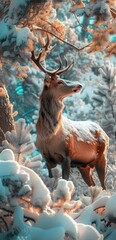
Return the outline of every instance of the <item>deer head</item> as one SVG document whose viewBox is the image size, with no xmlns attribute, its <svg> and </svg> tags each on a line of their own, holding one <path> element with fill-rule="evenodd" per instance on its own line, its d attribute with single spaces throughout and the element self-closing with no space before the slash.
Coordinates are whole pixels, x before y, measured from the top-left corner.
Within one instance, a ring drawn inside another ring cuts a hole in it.
<svg viewBox="0 0 116 240">
<path fill-rule="evenodd" d="M 52 71 L 47 70 L 41 63 L 41 58 L 42 52 L 40 52 L 38 57 L 36 58 L 35 59 L 34 52 L 32 52 L 32 59 L 37 66 L 46 74 L 45 77 L 44 82 L 44 86 L 43 93 L 47 94 L 52 95 L 55 100 L 59 100 L 61 101 L 66 97 L 72 95 L 72 94 L 80 91 L 82 87 L 83 86 L 76 82 L 73 82 L 60 78 L 60 74 L 61 74 L 71 69 L 74 64 L 74 60 L 72 60 L 68 65 L 68 62 L 66 58 L 65 59 L 65 63 L 66 65 L 63 69 L 62 66 L 62 62 L 60 56 L 59 59 L 59 66 L 56 70 Z"/>
</svg>

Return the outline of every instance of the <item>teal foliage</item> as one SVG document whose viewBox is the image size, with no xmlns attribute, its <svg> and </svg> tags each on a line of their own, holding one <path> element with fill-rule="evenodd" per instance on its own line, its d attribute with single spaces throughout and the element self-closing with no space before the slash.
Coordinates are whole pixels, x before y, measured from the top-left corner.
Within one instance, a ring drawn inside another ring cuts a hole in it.
<svg viewBox="0 0 116 240">
<path fill-rule="evenodd" d="M 24 93 L 23 83 L 20 81 L 17 83 L 17 85 L 15 89 L 17 95 L 23 95 Z"/>
<path fill-rule="evenodd" d="M 7 86 L 7 92 L 8 90 L 10 100 L 13 105 L 13 107 L 14 111 L 18 111 L 18 115 L 15 118 L 15 120 L 19 120 L 17 119 L 23 118 L 25 119 L 27 124 L 31 123 L 32 121 L 32 117 L 34 114 L 34 112 L 37 108 L 38 103 L 37 100 L 35 102 L 35 98 L 33 101 L 32 98 L 33 96 L 32 95 L 33 93 L 37 94 L 37 90 L 35 89 L 33 83 L 29 88 L 27 81 L 23 82 L 19 79 L 18 79 L 15 84 L 14 86 L 11 82 L 11 84 Z"/>
</svg>

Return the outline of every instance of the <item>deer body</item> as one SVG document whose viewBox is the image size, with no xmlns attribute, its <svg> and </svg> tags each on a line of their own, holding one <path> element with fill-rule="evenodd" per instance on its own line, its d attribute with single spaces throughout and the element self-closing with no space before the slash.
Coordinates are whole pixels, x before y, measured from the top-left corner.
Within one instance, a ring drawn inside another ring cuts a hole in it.
<svg viewBox="0 0 116 240">
<path fill-rule="evenodd" d="M 80 91 L 82 87 L 79 83 L 75 82 L 71 82 L 60 78 L 59 75 L 64 72 L 68 70 L 73 66 L 74 62 L 67 64 L 67 58 L 66 61 L 66 67 L 61 70 L 62 64 L 61 58 L 59 68 L 54 71 L 49 71 L 40 63 L 41 57 L 42 52 L 40 52 L 39 57 L 35 59 L 33 52 L 32 54 L 32 58 L 35 63 L 45 74 L 44 86 L 40 101 L 40 107 L 39 118 L 37 122 L 36 129 L 37 133 L 36 146 L 41 152 L 46 161 L 48 168 L 49 172 L 49 176 L 52 177 L 51 168 L 55 167 L 57 164 L 61 164 L 62 168 L 62 177 L 68 180 L 70 173 L 70 167 L 77 167 L 86 183 L 90 186 L 95 184 L 92 177 L 92 171 L 95 167 L 102 187 L 104 190 L 106 187 L 105 182 L 106 170 L 107 154 L 109 139 L 107 135 L 99 125 L 90 121 L 73 121 L 63 116 L 62 113 L 64 106 L 63 102 L 62 102 L 64 98 L 73 94 Z"/>
<path fill-rule="evenodd" d="M 73 121 L 63 116 L 62 113 L 64 106 L 62 100 L 64 96 L 61 97 L 57 96 L 57 91 L 62 93 L 61 88 L 67 88 L 68 92 L 70 88 L 70 94 L 66 92 L 66 96 L 81 89 L 81 85 L 77 85 L 73 84 L 70 86 L 65 86 L 66 82 L 62 81 L 62 86 L 56 85 L 54 81 L 53 84 L 50 88 L 45 85 L 41 97 L 41 105 L 40 109 L 39 118 L 36 127 L 37 131 L 37 135 L 36 146 L 38 147 L 46 161 L 49 171 L 49 176 L 52 176 L 50 169 L 54 167 L 58 164 L 62 164 L 62 177 L 68 180 L 70 172 L 70 167 L 77 167 L 80 171 L 85 182 L 90 186 L 94 184 L 91 173 L 94 168 L 96 168 L 102 187 L 105 188 L 106 162 L 106 157 L 108 145 L 108 137 L 101 127 L 97 124 L 90 121 Z"/>
<path fill-rule="evenodd" d="M 68 157 L 70 158 L 72 166 L 74 164 L 77 166 L 85 166 L 89 164 L 92 165 L 92 163 L 96 161 L 99 154 L 101 153 L 99 152 L 103 141 L 103 145 L 104 145 L 105 137 L 105 132 L 104 135 L 104 139 L 103 137 L 103 133 L 98 125 L 88 121 L 80 122 L 78 127 L 78 121 L 76 125 L 74 121 L 67 121 L 69 120 L 63 117 L 62 118 L 62 123 L 56 134 L 50 135 L 42 139 L 42 137 L 40 134 L 39 127 L 39 123 L 38 121 L 37 127 L 38 135 L 37 139 L 36 144 L 50 165 L 50 167 L 55 167 L 57 163 L 58 164 L 62 164 L 64 159 Z M 84 135 L 83 134 L 83 122 L 85 126 L 86 124 L 87 130 L 86 134 L 88 135 L 88 131 L 90 131 L 89 136 L 84 136 L 80 138 L 80 134 Z M 70 128 L 66 125 L 68 124 L 66 123 L 71 124 Z M 98 139 L 97 137 L 97 133 L 100 135 Z M 102 136 L 102 140 L 100 140 L 101 135 Z M 93 130 L 94 127 L 94 132 Z"/>
</svg>

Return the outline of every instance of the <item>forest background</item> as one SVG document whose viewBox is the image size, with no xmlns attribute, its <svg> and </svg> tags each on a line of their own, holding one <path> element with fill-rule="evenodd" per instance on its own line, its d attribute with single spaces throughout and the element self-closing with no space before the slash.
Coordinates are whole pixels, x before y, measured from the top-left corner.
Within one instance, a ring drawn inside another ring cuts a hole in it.
<svg viewBox="0 0 116 240">
<path fill-rule="evenodd" d="M 116 161 L 115 163 L 116 154 L 116 69 L 115 65 L 116 61 L 115 57 L 116 51 L 116 18 L 115 1 L 101 1 L 97 0 L 87 1 L 37 1 L 21 0 L 19 1 L 13 0 L 0 1 L 0 56 L 1 60 L 0 65 L 0 139 L 1 151 L 6 148 L 10 148 L 15 153 L 15 158 L 19 163 L 34 169 L 38 166 L 38 172 L 46 184 L 48 180 L 41 170 L 46 168 L 43 159 L 40 164 L 41 156 L 34 144 L 36 136 L 36 131 L 35 127 L 37 119 L 39 115 L 39 100 L 43 86 L 44 74 L 35 65 L 31 59 L 33 50 L 37 53 L 42 50 L 43 51 L 42 60 L 48 69 L 53 69 L 58 67 L 59 54 L 63 63 L 66 56 L 69 62 L 73 58 L 75 63 L 72 69 L 61 77 L 73 81 L 78 80 L 83 86 L 83 91 L 64 100 L 65 106 L 64 115 L 74 120 L 86 120 L 90 119 L 98 123 L 106 132 L 110 139 L 110 147 L 108 157 L 108 163 L 107 186 L 113 194 L 116 189 L 116 181 L 115 177 L 116 169 Z M 82 191 L 82 186 L 85 193 L 89 192 L 81 179 L 78 187 L 78 196 Z M 11 134 L 5 132 L 14 130 L 17 131 L 17 141 L 16 144 Z M 48 37 L 51 45 L 46 47 Z M 28 136 L 25 139 L 26 132 Z M 35 163 L 39 162 L 37 166 Z M 50 187 L 50 183 L 47 185 Z"/>
</svg>

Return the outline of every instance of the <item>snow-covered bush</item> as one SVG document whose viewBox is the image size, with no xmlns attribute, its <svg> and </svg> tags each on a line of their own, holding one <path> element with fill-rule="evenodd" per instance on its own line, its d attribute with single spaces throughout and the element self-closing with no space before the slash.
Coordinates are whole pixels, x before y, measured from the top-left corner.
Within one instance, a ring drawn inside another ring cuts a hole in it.
<svg viewBox="0 0 116 240">
<path fill-rule="evenodd" d="M 16 161 L 20 163 L 22 162 L 25 155 L 29 155 L 30 154 L 34 151 L 35 147 L 35 146 L 32 142 L 32 137 L 30 133 L 31 132 L 33 128 L 32 124 L 30 124 L 27 126 L 26 127 L 25 119 L 20 119 L 16 122 L 15 123 L 15 130 L 13 130 L 10 132 L 6 132 L 5 136 L 6 138 L 7 139 L 2 142 L 3 148 L 8 148 L 12 150 L 14 152 Z"/>
<path fill-rule="evenodd" d="M 89 196 L 78 196 L 77 190 L 76 190 L 72 181 L 67 181 L 60 178 L 56 187 L 50 192 L 39 176 L 32 170 L 27 167 L 20 165 L 15 161 L 15 157 L 11 149 L 5 149 L 0 155 L 0 210 L 2 217 L 0 220 L 0 239 L 21 239 L 22 237 L 32 240 L 40 238 L 43 239 L 63 240 L 93 240 L 93 238 L 97 240 L 102 240 L 104 235 L 106 240 L 110 240 L 109 235 L 114 240 L 115 232 L 115 225 L 116 221 L 115 206 L 116 194 L 112 195 L 106 191 L 102 191 L 101 187 L 93 187 L 89 188 Z M 9 217 L 7 217 L 6 213 L 10 213 Z M 73 196 L 76 197 L 73 201 Z"/>
<path fill-rule="evenodd" d="M 0 187 L 1 185 L 0 192 L 0 199 L 4 204 L 4 202 L 12 204 L 12 198 L 19 198 L 26 195 L 27 193 L 30 200 L 30 205 L 32 202 L 32 204 L 40 207 L 43 208 L 47 205 L 50 204 L 51 199 L 49 190 L 47 188 L 41 179 L 33 170 L 26 167 L 22 165 L 19 165 L 19 163 L 15 161 L 15 157 L 13 153 L 10 149 L 5 149 L 0 155 Z M 18 203 L 19 202 L 14 203 L 17 205 Z"/>
</svg>

